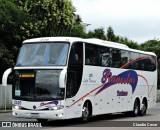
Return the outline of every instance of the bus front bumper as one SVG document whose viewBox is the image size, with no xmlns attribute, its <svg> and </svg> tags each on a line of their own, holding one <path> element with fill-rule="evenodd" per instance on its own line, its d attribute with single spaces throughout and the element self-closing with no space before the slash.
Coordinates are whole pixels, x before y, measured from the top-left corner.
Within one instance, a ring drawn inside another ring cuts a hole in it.
<svg viewBox="0 0 160 130">
<path fill-rule="evenodd" d="M 59 110 L 47 110 L 43 111 L 45 110 L 41 111 L 40 110 L 38 111 L 26 110 L 22 110 L 12 109 L 12 113 L 14 117 L 23 118 L 38 119 L 46 119 L 57 120 L 61 120 L 65 119 L 64 111 L 63 109 Z"/>
</svg>

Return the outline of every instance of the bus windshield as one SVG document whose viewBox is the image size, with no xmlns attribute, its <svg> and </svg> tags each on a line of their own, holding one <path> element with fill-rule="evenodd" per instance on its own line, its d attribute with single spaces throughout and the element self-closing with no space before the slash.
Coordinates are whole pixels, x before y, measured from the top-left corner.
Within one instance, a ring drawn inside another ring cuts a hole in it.
<svg viewBox="0 0 160 130">
<path fill-rule="evenodd" d="M 16 65 L 17 66 L 58 66 L 56 65 L 61 66 L 67 65 L 66 64 L 68 51 L 69 47 L 69 43 L 58 43 L 52 42 L 48 43 L 33 43 L 23 44 L 23 45 L 20 51 Z"/>
<path fill-rule="evenodd" d="M 59 77 L 61 70 L 16 70 L 15 72 L 15 76 L 13 90 L 13 97 L 14 99 L 30 101 L 43 101 L 59 99 L 63 99 L 64 97 L 64 93 L 65 89 L 59 87 Z"/>
</svg>

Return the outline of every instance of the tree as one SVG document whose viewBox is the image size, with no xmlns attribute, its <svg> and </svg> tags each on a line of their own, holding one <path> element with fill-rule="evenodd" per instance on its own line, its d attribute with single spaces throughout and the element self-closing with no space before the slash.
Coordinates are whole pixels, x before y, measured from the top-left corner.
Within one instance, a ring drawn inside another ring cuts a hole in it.
<svg viewBox="0 0 160 130">
<path fill-rule="evenodd" d="M 116 42 L 116 37 L 114 33 L 114 31 L 110 25 L 107 30 L 106 39 L 107 41 L 111 41 Z"/>
<path fill-rule="evenodd" d="M 70 32 L 70 36 L 75 37 L 79 37 L 86 38 L 86 33 L 85 33 L 82 25 L 80 24 L 75 24 L 73 28 L 71 28 Z M 66 35 L 67 37 L 67 34 Z"/>
<path fill-rule="evenodd" d="M 89 32 L 87 34 L 87 38 L 94 38 L 94 31 L 89 30 Z"/>
<path fill-rule="evenodd" d="M 98 29 L 94 29 L 94 31 L 89 31 L 87 35 L 88 38 L 98 38 L 104 40 L 106 40 L 105 33 L 104 29 L 102 28 L 96 28 Z"/>
<path fill-rule="evenodd" d="M 98 28 L 94 30 L 94 34 L 95 32 L 94 36 L 97 38 L 104 40 L 106 40 L 105 33 L 104 29 L 101 27 L 102 28 Z"/>
<path fill-rule="evenodd" d="M 155 52 L 159 57 L 160 55 L 160 40 L 152 39 L 154 40 L 149 40 L 145 42 L 142 44 L 141 45 L 141 49 L 147 51 L 151 51 Z"/>
<path fill-rule="evenodd" d="M 75 14 L 75 24 L 80 25 L 82 21 L 81 17 L 79 16 L 81 15 Z"/>
<path fill-rule="evenodd" d="M 14 63 L 14 56 L 13 56 L 11 51 L 10 51 L 4 46 L 2 42 L 0 42 L 0 62 L 1 60 L 0 69 L 0 84 L 1 82 L 2 76 L 5 70 L 7 70 L 9 68 L 13 67 Z"/>
<path fill-rule="evenodd" d="M 28 30 L 28 35 L 31 37 L 35 37 L 35 33 L 38 36 L 59 36 L 63 35 L 65 30 L 70 30 L 73 26 L 75 21 L 75 17 L 74 13 L 75 9 L 70 0 L 29 0 L 14 0 L 14 1 L 20 8 L 22 10 L 30 14 L 31 17 L 35 18 L 35 21 L 32 21 L 28 23 L 26 23 L 27 27 L 30 27 L 28 28 L 23 28 L 25 31 L 25 29 Z"/>
<path fill-rule="evenodd" d="M 118 36 L 118 39 L 117 37 L 117 35 L 115 38 L 117 43 L 118 42 L 126 45 L 130 48 L 137 49 L 139 49 L 139 47 L 138 43 L 131 40 L 126 37 L 124 37 Z"/>
<path fill-rule="evenodd" d="M 20 44 L 23 39 L 22 37 L 24 34 L 24 32 L 20 30 L 20 27 L 24 25 L 24 22 L 28 20 L 28 15 L 22 11 L 13 3 L 9 0 L 0 0 L 0 31 L 0 35 L 2 39 L 1 38 L 1 43 L 3 42 L 5 46 L 9 49 L 12 49 L 14 45 L 15 46 L 19 46 L 22 44 Z"/>
</svg>

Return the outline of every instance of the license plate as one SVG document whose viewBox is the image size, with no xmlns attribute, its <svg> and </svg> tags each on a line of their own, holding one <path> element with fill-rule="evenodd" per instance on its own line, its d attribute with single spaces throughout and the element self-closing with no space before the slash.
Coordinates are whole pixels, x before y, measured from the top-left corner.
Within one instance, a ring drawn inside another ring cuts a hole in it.
<svg viewBox="0 0 160 130">
<path fill-rule="evenodd" d="M 39 117 L 39 113 L 31 113 L 31 117 L 36 117 L 34 118 Z"/>
</svg>

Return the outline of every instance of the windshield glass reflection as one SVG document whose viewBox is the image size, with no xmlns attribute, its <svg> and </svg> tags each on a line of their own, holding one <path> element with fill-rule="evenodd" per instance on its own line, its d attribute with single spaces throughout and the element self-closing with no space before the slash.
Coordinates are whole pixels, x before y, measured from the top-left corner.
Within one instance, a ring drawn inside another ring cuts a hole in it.
<svg viewBox="0 0 160 130">
<path fill-rule="evenodd" d="M 67 43 L 33 43 L 29 44 L 23 44 L 23 45 L 20 51 L 16 65 L 17 66 L 54 66 L 58 65 L 61 66 L 66 65 L 67 57 L 69 46 L 69 44 Z"/>
</svg>

